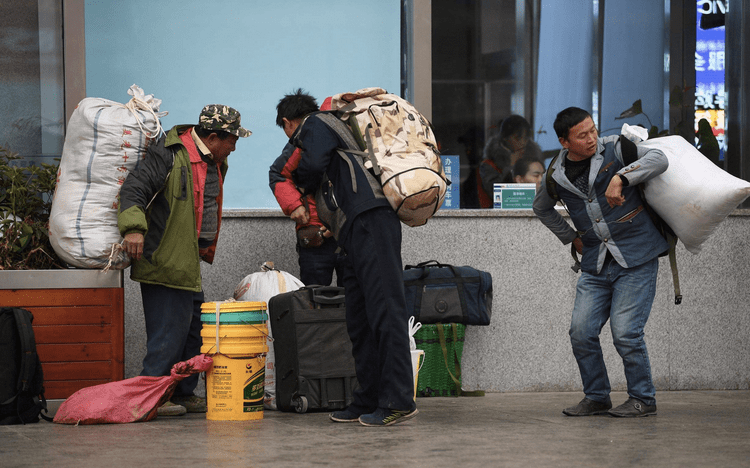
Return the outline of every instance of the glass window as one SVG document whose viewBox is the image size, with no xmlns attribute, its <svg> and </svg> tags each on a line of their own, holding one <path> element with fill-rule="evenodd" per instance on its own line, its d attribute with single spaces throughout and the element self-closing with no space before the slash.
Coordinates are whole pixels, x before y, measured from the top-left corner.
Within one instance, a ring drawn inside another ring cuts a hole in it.
<svg viewBox="0 0 750 468">
<path fill-rule="evenodd" d="M 0 145 L 24 157 L 23 164 L 27 165 L 39 161 L 50 162 L 62 154 L 64 118 L 64 90 L 62 48 L 62 2 L 53 0 L 41 0 L 33 2 L 0 2 L 1 59 L 4 65 L 0 69 L 0 85 L 4 91 L 0 95 L 0 118 L 4 124 L 0 128 Z"/>
<path fill-rule="evenodd" d="M 515 0 L 431 0 L 432 20 L 432 120 L 442 155 L 459 155 L 460 165 L 460 208 L 480 208 L 477 168 L 483 157 L 483 149 L 488 139 L 498 133 L 500 122 L 512 114 L 521 114 L 531 123 L 531 117 L 523 110 L 532 108 L 525 100 L 534 94 L 528 91 L 533 88 L 532 73 L 526 70 L 525 64 L 531 64 L 530 52 L 533 41 L 532 22 L 525 23 L 525 6 L 534 2 L 519 2 Z"/>
</svg>

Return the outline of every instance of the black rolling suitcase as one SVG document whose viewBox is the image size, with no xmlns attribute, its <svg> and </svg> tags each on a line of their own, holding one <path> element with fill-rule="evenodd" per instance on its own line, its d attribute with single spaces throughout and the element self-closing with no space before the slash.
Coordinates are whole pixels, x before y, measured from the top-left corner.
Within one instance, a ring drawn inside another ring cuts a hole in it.
<svg viewBox="0 0 750 468">
<path fill-rule="evenodd" d="M 357 384 L 351 343 L 346 329 L 344 289 L 339 287 L 312 286 L 274 296 L 269 300 L 268 309 L 274 348 L 277 391 L 277 405 L 279 410 L 303 413 L 307 411 L 345 409 L 352 401 L 352 393 Z"/>
</svg>

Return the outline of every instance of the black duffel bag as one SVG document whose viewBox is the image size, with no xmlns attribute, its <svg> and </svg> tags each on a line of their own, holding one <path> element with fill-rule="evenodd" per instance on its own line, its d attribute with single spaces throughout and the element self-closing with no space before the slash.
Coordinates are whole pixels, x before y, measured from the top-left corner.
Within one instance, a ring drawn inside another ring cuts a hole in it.
<svg viewBox="0 0 750 468">
<path fill-rule="evenodd" d="M 492 311 L 492 279 L 489 273 L 467 266 L 460 267 L 444 264 L 433 260 L 415 265 L 406 265 L 403 273 L 407 310 L 419 322 L 424 324 L 443 323 L 462 323 L 468 325 L 489 325 Z"/>
</svg>

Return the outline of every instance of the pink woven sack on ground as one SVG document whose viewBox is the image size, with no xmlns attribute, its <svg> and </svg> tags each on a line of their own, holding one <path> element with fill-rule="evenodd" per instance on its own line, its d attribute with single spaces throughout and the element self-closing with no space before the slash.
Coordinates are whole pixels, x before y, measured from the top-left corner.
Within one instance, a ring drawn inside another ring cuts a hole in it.
<svg viewBox="0 0 750 468">
<path fill-rule="evenodd" d="M 76 392 L 63 402 L 56 413 L 53 422 L 63 424 L 97 424 L 143 422 L 153 420 L 157 415 L 157 409 L 170 399 L 179 381 L 193 374 L 206 371 L 211 368 L 213 361 L 211 357 L 202 354 L 174 365 L 169 376 L 157 377 L 140 376 L 119 381 L 84 388 Z"/>
</svg>

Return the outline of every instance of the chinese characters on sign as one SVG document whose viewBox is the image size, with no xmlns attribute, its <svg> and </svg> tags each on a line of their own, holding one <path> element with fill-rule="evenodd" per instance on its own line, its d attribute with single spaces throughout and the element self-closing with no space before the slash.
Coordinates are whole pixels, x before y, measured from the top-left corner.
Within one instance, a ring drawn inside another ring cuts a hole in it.
<svg viewBox="0 0 750 468">
<path fill-rule="evenodd" d="M 458 155 L 440 155 L 445 173 L 447 179 L 450 183 L 447 188 L 446 194 L 441 209 L 460 209 L 460 163 Z"/>
<path fill-rule="evenodd" d="M 510 210 L 515 209 L 532 209 L 533 201 L 536 194 L 536 184 L 518 183 L 506 184 L 496 183 L 494 186 L 494 208 Z"/>
</svg>

